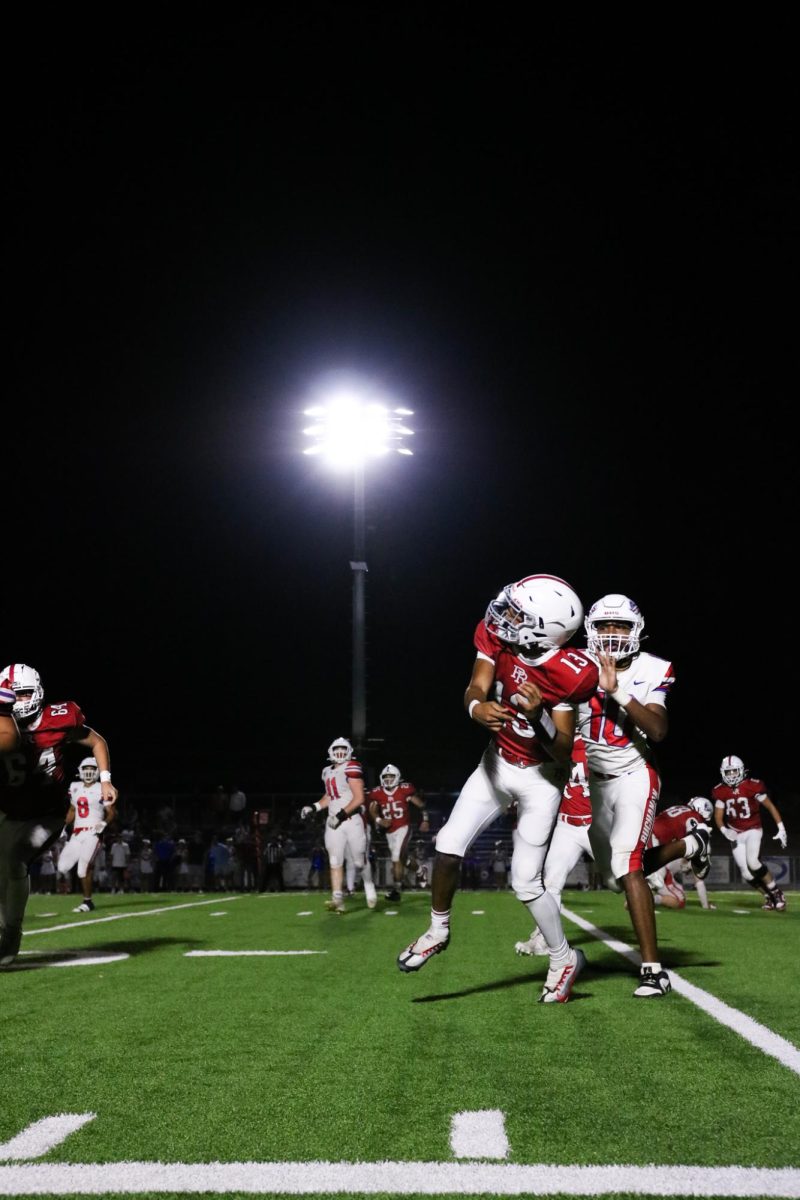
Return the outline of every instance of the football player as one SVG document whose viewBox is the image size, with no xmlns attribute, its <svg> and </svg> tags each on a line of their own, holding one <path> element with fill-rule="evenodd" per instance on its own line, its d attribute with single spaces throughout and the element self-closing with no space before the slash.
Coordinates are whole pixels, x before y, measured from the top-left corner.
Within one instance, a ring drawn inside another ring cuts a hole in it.
<svg viewBox="0 0 800 1200">
<path fill-rule="evenodd" d="M 667 868 L 679 869 L 678 864 L 685 860 L 693 872 L 701 906 L 707 909 L 711 907 L 708 902 L 704 880 L 711 868 L 710 845 L 712 806 L 709 800 L 703 797 L 695 797 L 686 805 L 674 805 L 658 813 L 655 818 L 649 846 L 643 857 L 644 869 L 656 903 L 662 902 L 669 907 L 684 908 L 686 894 Z M 674 904 L 669 899 L 670 895 L 676 900 Z M 671 879 L 675 887 L 668 884 Z"/>
<path fill-rule="evenodd" d="M 111 781 L 109 749 L 106 740 L 87 724 L 83 712 L 74 701 L 45 704 L 43 687 L 38 671 L 26 664 L 17 663 L 8 665 L 0 675 L 14 694 L 13 712 L 20 734 L 19 746 L 3 753 L 0 780 L 0 966 L 9 966 L 18 954 L 22 933 L 22 925 L 30 887 L 29 867 L 45 850 L 56 842 L 64 826 L 68 808 L 65 750 L 70 744 L 84 747 L 97 761 L 102 798 L 106 802 L 116 802 L 117 792 Z"/>
<path fill-rule="evenodd" d="M 343 881 L 346 843 L 350 845 L 356 867 L 361 873 L 367 906 L 374 909 L 378 901 L 367 851 L 365 823 L 357 811 L 364 806 L 363 770 L 360 763 L 355 759 L 352 744 L 345 738 L 336 738 L 328 748 L 329 764 L 323 769 L 322 778 L 326 793 L 312 806 L 305 806 L 301 811 L 301 818 L 305 820 L 316 812 L 328 810 L 325 834 L 325 846 L 328 854 L 331 880 L 331 899 L 326 905 L 333 913 L 344 914 Z"/>
<path fill-rule="evenodd" d="M 780 813 L 771 798 L 763 780 L 750 777 L 741 758 L 727 755 L 722 761 L 720 769 L 721 781 L 712 790 L 715 823 L 722 835 L 732 843 L 732 855 L 744 880 L 753 888 L 764 895 L 763 909 L 781 911 L 786 909 L 785 897 L 769 870 L 760 860 L 760 850 L 763 833 L 761 807 L 765 808 L 775 822 L 777 831 L 773 839 L 778 841 L 782 849 L 786 849 L 788 838 Z"/>
<path fill-rule="evenodd" d="M 672 662 L 640 650 L 644 619 L 637 605 L 624 594 L 611 593 L 594 602 L 585 620 L 588 649 L 600 662 L 599 689 L 579 706 L 578 728 L 586 744 L 592 811 L 590 838 L 596 861 L 609 887 L 624 891 L 642 959 L 639 982 L 633 994 L 638 998 L 658 998 L 671 991 L 669 976 L 659 960 L 653 899 L 643 868 L 643 855 L 650 837 L 661 787 L 654 749 L 668 733 L 667 697 L 675 679 Z"/>
<path fill-rule="evenodd" d="M 92 912 L 95 907 L 92 897 L 93 877 L 93 865 L 100 843 L 100 838 L 104 830 L 114 820 L 116 813 L 115 801 L 103 799 L 97 762 L 94 757 L 86 757 L 79 765 L 80 781 L 71 784 L 69 790 L 70 807 L 64 824 L 73 826 L 71 837 L 62 850 L 58 860 L 58 871 L 66 876 L 75 865 L 83 894 L 82 902 L 72 911 L 81 913 Z"/>
<path fill-rule="evenodd" d="M 491 740 L 478 766 L 466 782 L 445 825 L 438 831 L 432 882 L 431 926 L 399 954 L 398 967 L 405 972 L 418 970 L 449 945 L 451 904 L 460 878 L 462 860 L 477 836 L 515 801 L 519 811 L 511 863 L 511 882 L 514 892 L 535 919 L 549 946 L 549 967 L 540 1002 L 566 1002 L 586 961 L 582 951 L 571 948 L 564 934 L 558 903 L 543 885 L 544 860 L 567 777 L 574 732 L 574 705 L 594 694 L 598 679 L 598 665 L 590 656 L 566 645 L 580 626 L 583 615 L 582 603 L 570 585 L 554 575 L 536 574 L 507 585 L 490 603 L 474 634 L 476 657 L 463 702 L 469 718 L 491 734 Z"/>
<path fill-rule="evenodd" d="M 428 813 L 415 785 L 402 779 L 400 769 L 390 762 L 381 770 L 379 786 L 370 790 L 367 797 L 370 816 L 376 827 L 384 830 L 391 858 L 393 881 L 393 888 L 385 895 L 389 901 L 400 901 L 408 860 L 408 849 L 411 833 L 409 804 L 415 806 L 421 813 L 419 828 L 420 833 L 427 833 L 429 829 Z"/>
</svg>

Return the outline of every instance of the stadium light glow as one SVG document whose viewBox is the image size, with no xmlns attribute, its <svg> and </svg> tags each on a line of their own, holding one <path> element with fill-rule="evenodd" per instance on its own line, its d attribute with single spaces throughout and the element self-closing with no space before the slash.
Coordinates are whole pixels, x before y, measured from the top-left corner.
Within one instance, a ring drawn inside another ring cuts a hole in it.
<svg viewBox="0 0 800 1200">
<path fill-rule="evenodd" d="M 414 454 L 405 441 L 415 435 L 408 422 L 414 411 L 385 402 L 372 388 L 355 383 L 343 385 L 340 378 L 336 387 L 320 387 L 318 402 L 304 409 L 304 416 L 312 420 L 302 431 L 309 444 L 302 449 L 305 455 L 319 457 L 336 470 L 353 472 L 354 555 L 350 562 L 353 584 L 352 624 L 353 628 L 353 675 L 351 740 L 358 751 L 363 745 L 366 734 L 366 670 L 365 637 L 367 561 L 366 554 L 365 478 L 367 462 L 396 453 L 406 457 Z"/>
<path fill-rule="evenodd" d="M 405 408 L 392 408 L 384 403 L 348 390 L 331 395 L 327 402 L 305 409 L 303 415 L 315 418 L 315 422 L 303 429 L 304 436 L 313 439 L 312 444 L 304 448 L 303 454 L 321 456 L 331 467 L 347 470 L 373 459 L 396 453 L 412 455 L 414 451 L 404 444 L 406 439 L 414 436 L 414 432 L 404 420 L 414 412 Z"/>
</svg>

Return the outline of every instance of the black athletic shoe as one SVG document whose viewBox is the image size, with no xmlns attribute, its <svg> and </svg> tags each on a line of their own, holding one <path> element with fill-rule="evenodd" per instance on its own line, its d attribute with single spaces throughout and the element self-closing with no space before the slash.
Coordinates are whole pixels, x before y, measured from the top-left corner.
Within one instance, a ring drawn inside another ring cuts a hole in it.
<svg viewBox="0 0 800 1200">
<path fill-rule="evenodd" d="M 6 927 L 0 935 L 0 967 L 10 966 L 13 963 L 20 949 L 22 933 L 22 925 L 11 927 Z"/>
<path fill-rule="evenodd" d="M 632 995 L 638 998 L 657 998 L 668 994 L 671 990 L 671 983 L 667 972 L 663 969 L 657 973 L 648 968 L 642 968 L 640 972 L 639 985 Z"/>
<path fill-rule="evenodd" d="M 401 893 L 398 889 L 393 889 L 385 894 L 386 901 L 398 902 L 401 898 Z"/>
</svg>

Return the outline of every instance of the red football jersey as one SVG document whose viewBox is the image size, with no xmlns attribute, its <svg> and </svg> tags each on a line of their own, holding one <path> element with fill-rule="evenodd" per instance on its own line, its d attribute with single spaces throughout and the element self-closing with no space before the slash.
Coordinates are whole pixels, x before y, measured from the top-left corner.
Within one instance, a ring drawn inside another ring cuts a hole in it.
<svg viewBox="0 0 800 1200">
<path fill-rule="evenodd" d="M 598 666 L 587 653 L 567 646 L 548 652 L 534 664 L 522 658 L 490 632 L 482 619 L 475 631 L 474 644 L 479 653 L 493 663 L 495 672 L 494 691 L 490 697 L 514 710 L 511 700 L 522 682 L 533 682 L 541 692 L 546 710 L 550 712 L 554 706 L 563 703 L 576 704 L 589 698 L 598 687 Z M 514 720 L 492 735 L 498 746 L 526 765 L 552 761 L 537 739 L 535 729 L 521 712 L 517 712 Z"/>
<path fill-rule="evenodd" d="M 699 814 L 687 806 L 681 805 L 674 805 L 658 813 L 655 819 L 652 832 L 660 845 L 664 845 L 672 841 L 683 840 L 685 836 L 704 822 L 700 819 Z"/>
<path fill-rule="evenodd" d="M 12 820 L 24 820 L 55 813 L 62 809 L 66 813 L 69 806 L 68 785 L 65 772 L 64 749 L 67 744 L 83 734 L 86 722 L 83 712 L 75 702 L 68 701 L 63 703 L 45 705 L 39 717 L 29 725 L 20 727 L 20 746 L 15 750 L 0 757 L 3 769 L 0 775 L 0 807 Z"/>
<path fill-rule="evenodd" d="M 712 789 L 711 797 L 715 804 L 720 801 L 724 802 L 725 808 L 724 823 L 734 830 L 738 832 L 762 827 L 761 812 L 761 801 L 769 794 L 765 784 L 761 779 L 745 778 L 740 784 L 733 788 L 721 782 Z"/>
<path fill-rule="evenodd" d="M 381 787 L 376 787 L 370 790 L 367 797 L 368 805 L 376 801 L 380 810 L 380 817 L 392 823 L 384 828 L 385 832 L 391 832 L 409 825 L 409 798 L 416 793 L 417 789 L 413 783 L 407 782 L 401 782 L 393 792 L 388 793 Z"/>
<path fill-rule="evenodd" d="M 592 812 L 589 788 L 587 778 L 587 764 L 585 743 L 582 738 L 576 735 L 573 746 L 570 778 L 564 790 L 559 812 L 571 816 L 584 818 L 591 816 Z"/>
</svg>

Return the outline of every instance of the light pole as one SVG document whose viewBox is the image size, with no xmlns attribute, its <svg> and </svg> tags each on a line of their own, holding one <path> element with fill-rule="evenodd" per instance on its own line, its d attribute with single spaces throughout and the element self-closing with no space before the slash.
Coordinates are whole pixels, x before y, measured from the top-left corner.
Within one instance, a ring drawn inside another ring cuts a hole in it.
<svg viewBox="0 0 800 1200">
<path fill-rule="evenodd" d="M 366 736 L 366 661 L 365 640 L 367 563 L 366 558 L 366 468 L 368 461 L 395 453 L 408 456 L 413 453 L 404 443 L 404 439 L 414 435 L 405 420 L 414 414 L 409 409 L 390 406 L 348 387 L 304 411 L 314 422 L 302 431 L 312 442 L 303 450 L 306 455 L 320 455 L 332 468 L 353 471 L 353 555 L 350 564 L 353 579 L 352 594 L 352 709 L 351 738 L 356 749 L 362 749 Z"/>
</svg>

